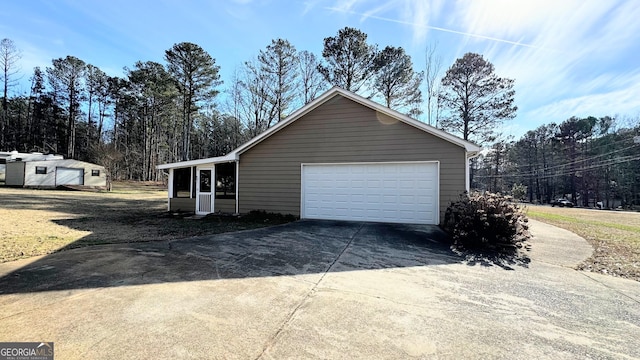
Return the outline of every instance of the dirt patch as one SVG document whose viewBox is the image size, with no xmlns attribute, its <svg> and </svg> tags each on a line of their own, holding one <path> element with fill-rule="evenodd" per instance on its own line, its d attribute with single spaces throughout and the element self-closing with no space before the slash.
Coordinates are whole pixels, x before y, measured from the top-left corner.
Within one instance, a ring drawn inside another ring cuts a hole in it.
<svg viewBox="0 0 640 360">
<path fill-rule="evenodd" d="M 578 269 L 602 273 L 640 281 L 640 213 L 572 208 L 556 208 L 545 206 L 528 206 L 528 217 L 566 229 L 575 233 L 586 239 L 595 248 L 592 257 L 578 266 Z"/>
<path fill-rule="evenodd" d="M 0 222 L 0 262 L 8 261 L 86 246 L 103 244 L 156 241 L 168 240 L 269 226 L 291 221 L 292 218 L 259 213 L 241 217 L 227 216 L 209 216 L 202 218 L 195 218 L 182 214 L 173 214 L 166 211 L 166 191 L 161 184 L 128 182 L 114 184 L 113 192 L 88 192 L 22 189 L 0 187 Z"/>
</svg>

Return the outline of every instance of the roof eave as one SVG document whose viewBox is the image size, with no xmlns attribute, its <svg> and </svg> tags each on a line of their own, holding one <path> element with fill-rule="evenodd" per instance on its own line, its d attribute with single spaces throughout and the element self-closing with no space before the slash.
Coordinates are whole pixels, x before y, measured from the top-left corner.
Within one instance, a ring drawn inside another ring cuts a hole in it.
<svg viewBox="0 0 640 360">
<path fill-rule="evenodd" d="M 157 165 L 156 169 L 160 170 L 164 170 L 178 168 L 190 167 L 199 165 L 210 164 L 216 164 L 220 163 L 233 162 L 238 160 L 238 157 L 236 151 L 234 151 L 226 155 L 218 157 L 209 158 L 185 161 L 172 163 Z"/>
</svg>

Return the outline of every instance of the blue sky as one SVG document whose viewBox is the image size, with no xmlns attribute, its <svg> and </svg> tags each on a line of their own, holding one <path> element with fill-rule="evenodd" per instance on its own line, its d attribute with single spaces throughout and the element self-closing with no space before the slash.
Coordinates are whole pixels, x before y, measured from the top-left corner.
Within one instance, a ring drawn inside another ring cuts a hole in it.
<svg viewBox="0 0 640 360">
<path fill-rule="evenodd" d="M 48 67 L 52 59 L 72 55 L 99 67 L 111 75 L 122 76 L 124 66 L 132 67 L 137 60 L 163 62 L 164 51 L 175 43 L 186 41 L 198 44 L 215 58 L 226 86 L 236 68 L 254 56 L 276 38 L 286 38 L 299 50 L 308 50 L 320 55 L 324 37 L 334 36 L 343 26 L 355 27 L 368 34 L 370 44 L 403 46 L 412 57 L 416 70 L 425 69 L 425 47 L 434 43 L 442 60 L 442 74 L 459 57 L 468 52 L 478 52 L 495 65 L 497 74 L 516 79 L 516 102 L 519 108 L 517 119 L 504 125 L 504 133 L 519 136 L 526 131 L 550 122 L 560 122 L 572 116 L 596 116 L 613 115 L 637 119 L 640 114 L 640 6 L 637 1 L 593 0 L 469 0 L 465 1 L 393 0 L 382 1 L 348 0 L 271 1 L 265 0 L 202 1 L 190 0 L 50 0 L 4 1 L 0 19 L 0 38 L 11 38 L 22 52 L 21 68 L 24 75 L 18 91 L 28 92 L 28 80 L 34 66 Z"/>
</svg>

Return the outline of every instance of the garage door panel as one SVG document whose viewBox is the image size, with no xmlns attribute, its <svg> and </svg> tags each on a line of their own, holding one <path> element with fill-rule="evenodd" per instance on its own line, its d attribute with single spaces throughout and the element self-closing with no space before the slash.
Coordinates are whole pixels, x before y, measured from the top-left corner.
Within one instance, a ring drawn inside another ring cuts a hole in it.
<svg viewBox="0 0 640 360">
<path fill-rule="evenodd" d="M 336 179 L 334 182 L 334 187 L 337 189 L 347 189 L 349 186 L 349 181 L 344 179 Z"/>
<path fill-rule="evenodd" d="M 391 195 L 383 194 L 382 197 L 382 202 L 386 204 L 394 204 L 398 202 L 398 197 L 395 195 Z"/>
<path fill-rule="evenodd" d="M 302 213 L 305 218 L 348 220 L 437 224 L 438 166 L 434 161 L 429 163 L 380 163 L 358 164 L 304 165 L 302 169 L 303 186 L 302 191 Z"/>
<path fill-rule="evenodd" d="M 84 185 L 84 169 L 70 168 L 56 167 L 56 185 Z"/>
<path fill-rule="evenodd" d="M 436 201 L 433 197 L 427 196 L 417 196 L 414 200 L 420 203 L 431 203 Z M 413 201 L 411 196 L 407 198 L 409 199 L 405 198 L 406 199 L 404 203 L 410 203 Z"/>
<path fill-rule="evenodd" d="M 385 179 L 383 182 L 384 191 L 385 190 L 390 190 L 394 187 L 396 186 L 396 181 L 393 179 Z"/>
<path fill-rule="evenodd" d="M 366 184 L 369 189 L 378 189 L 378 190 L 382 188 L 382 184 L 380 180 L 376 179 L 370 179 L 366 181 Z M 373 174 L 368 174 L 371 175 Z"/>
<path fill-rule="evenodd" d="M 336 203 L 337 204 L 344 203 L 348 203 L 350 199 L 349 199 L 350 197 L 348 193 L 338 193 L 334 195 L 334 200 Z"/>
</svg>

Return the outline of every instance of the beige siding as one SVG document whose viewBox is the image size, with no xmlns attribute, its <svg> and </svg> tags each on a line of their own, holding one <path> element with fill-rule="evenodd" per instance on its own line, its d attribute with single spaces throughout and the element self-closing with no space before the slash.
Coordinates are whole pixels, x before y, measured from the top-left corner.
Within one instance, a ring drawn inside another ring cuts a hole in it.
<svg viewBox="0 0 640 360">
<path fill-rule="evenodd" d="M 84 172 L 84 185 L 87 186 L 106 187 L 106 172 L 104 167 L 89 163 L 85 163 Z M 92 176 L 92 170 L 99 170 L 99 176 Z"/>
<path fill-rule="evenodd" d="M 26 187 L 30 186 L 39 187 L 51 187 L 55 186 L 55 181 L 56 167 L 53 161 L 31 161 L 29 162 L 25 162 L 24 173 L 24 186 Z M 46 167 L 46 174 L 36 174 L 36 167 L 40 166 Z"/>
<path fill-rule="evenodd" d="M 255 209 L 296 215 L 300 216 L 300 195 L 301 163 L 381 162 L 404 161 L 440 161 L 440 218 L 443 219 L 445 210 L 449 203 L 465 190 L 465 152 L 463 148 L 394 119 L 340 96 L 336 96 L 322 105 L 252 148 L 240 156 L 239 187 L 239 198 L 240 212 L 244 213 Z"/>
<path fill-rule="evenodd" d="M 175 211 L 194 212 L 196 204 L 196 198 L 170 198 L 169 201 L 170 207 L 169 205 L 170 211 Z"/>
<path fill-rule="evenodd" d="M 235 213 L 236 209 L 235 208 L 235 199 L 215 199 L 214 206 L 214 208 L 215 212 L 230 213 Z"/>
<path fill-rule="evenodd" d="M 194 212 L 196 207 L 196 198 L 170 198 L 169 201 L 170 207 L 170 211 L 177 211 Z M 215 199 L 214 208 L 215 206 L 214 212 L 230 213 L 235 213 L 235 199 Z"/>
</svg>

